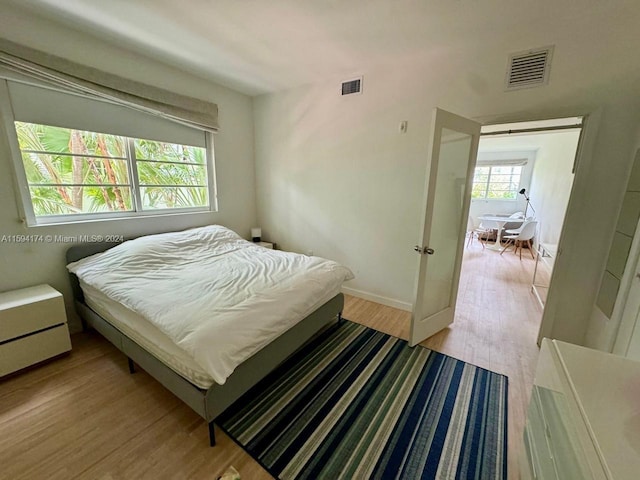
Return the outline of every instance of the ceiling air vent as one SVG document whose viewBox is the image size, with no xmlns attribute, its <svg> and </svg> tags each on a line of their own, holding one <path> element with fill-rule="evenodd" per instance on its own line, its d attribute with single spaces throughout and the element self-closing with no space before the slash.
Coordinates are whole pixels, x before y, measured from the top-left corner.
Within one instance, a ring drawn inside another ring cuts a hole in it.
<svg viewBox="0 0 640 480">
<path fill-rule="evenodd" d="M 342 82 L 342 95 L 358 94 L 362 93 L 362 77 L 358 77 L 353 79 Z"/>
<path fill-rule="evenodd" d="M 553 46 L 512 54 L 509 59 L 509 66 L 506 81 L 506 89 L 510 90 L 540 86 L 548 83 L 551 58 L 553 51 Z"/>
</svg>

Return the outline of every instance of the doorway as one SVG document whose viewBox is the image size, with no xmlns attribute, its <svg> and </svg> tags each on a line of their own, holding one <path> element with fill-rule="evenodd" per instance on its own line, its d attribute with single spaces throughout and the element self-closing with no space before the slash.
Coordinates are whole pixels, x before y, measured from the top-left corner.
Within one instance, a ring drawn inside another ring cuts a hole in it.
<svg viewBox="0 0 640 480">
<path fill-rule="evenodd" d="M 463 258 L 461 280 L 469 289 L 474 283 L 467 277 L 475 275 L 493 275 L 494 288 L 502 290 L 501 294 L 492 296 L 493 310 L 514 311 L 514 305 L 526 305 L 534 297 L 537 311 L 528 313 L 538 331 L 550 285 L 556 254 L 573 185 L 576 161 L 583 129 L 583 120 L 580 116 L 561 119 L 483 126 L 479 144 L 469 216 L 476 233 L 470 231 Z M 517 261 L 514 257 L 515 248 L 506 244 L 505 237 L 514 237 L 527 222 L 535 222 L 535 227 L 528 229 L 534 232 L 530 242 L 520 242 L 523 247 L 518 252 Z M 513 216 L 523 218 L 499 222 L 482 221 L 482 218 Z M 481 299 L 484 293 L 478 292 L 473 298 Z M 499 237 L 503 243 L 496 242 Z"/>
<path fill-rule="evenodd" d="M 458 290 L 469 261 L 464 262 L 465 244 L 461 237 L 467 225 L 468 246 L 473 247 L 473 238 L 478 237 L 483 253 L 493 256 L 493 265 L 482 267 L 482 273 L 487 274 L 502 266 L 509 254 L 503 257 L 510 246 L 520 255 L 517 269 L 528 268 L 525 278 L 541 305 L 536 321 L 540 335 L 543 329 L 542 314 L 551 285 L 554 263 L 572 190 L 583 130 L 583 117 L 577 117 L 486 126 L 435 108 L 425 195 L 424 219 L 421 229 L 421 243 L 413 248 L 421 255 L 416 279 L 415 298 L 411 320 L 410 345 L 414 345 L 442 330 L 460 316 L 455 312 L 460 301 Z M 455 193 L 446 203 L 456 212 L 447 216 L 448 228 L 430 228 L 444 207 L 434 208 L 434 194 Z M 439 268 L 438 262 L 426 260 L 431 256 L 443 256 L 451 268 Z M 457 124 L 450 128 L 457 135 L 445 135 L 444 123 L 451 121 Z M 457 248 L 447 249 L 437 242 L 446 237 Z M 459 142 L 459 136 L 472 141 L 461 149 L 452 147 Z M 500 274 L 506 281 L 502 289 L 509 292 L 509 271 Z M 448 172 L 449 163 L 467 167 Z M 443 151 L 447 158 L 441 167 L 440 156 Z M 436 281 L 426 281 L 432 272 Z M 531 258 L 523 257 L 524 246 Z M 456 201 L 458 186 L 460 190 L 460 199 Z M 487 222 L 476 229 L 481 220 Z M 489 204 L 491 211 L 482 211 Z M 523 298 L 515 298 L 516 305 Z M 442 168 L 443 176 L 437 173 Z"/>
</svg>

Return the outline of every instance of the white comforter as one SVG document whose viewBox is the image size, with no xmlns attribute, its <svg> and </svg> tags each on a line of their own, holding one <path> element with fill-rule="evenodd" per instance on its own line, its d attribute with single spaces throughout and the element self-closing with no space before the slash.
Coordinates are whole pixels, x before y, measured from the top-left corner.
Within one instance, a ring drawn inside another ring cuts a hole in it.
<svg viewBox="0 0 640 480">
<path fill-rule="evenodd" d="M 229 229 L 219 226 L 209 226 L 179 232 L 148 236 L 125 242 L 111 249 L 70 264 L 66 267 L 83 281 L 140 315 L 153 324 L 193 357 L 217 383 L 223 384 L 238 365 L 297 323 L 314 310 L 339 292 L 343 282 L 354 277 L 349 269 L 329 260 L 262 248 L 242 239 Z"/>
</svg>

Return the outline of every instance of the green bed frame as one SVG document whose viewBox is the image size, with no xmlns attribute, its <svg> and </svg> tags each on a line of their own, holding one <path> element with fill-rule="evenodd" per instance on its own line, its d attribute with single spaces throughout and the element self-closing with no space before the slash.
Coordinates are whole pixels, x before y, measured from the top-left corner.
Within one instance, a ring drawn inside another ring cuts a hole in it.
<svg viewBox="0 0 640 480">
<path fill-rule="evenodd" d="M 127 356 L 130 372 L 134 373 L 134 362 L 195 411 L 208 423 L 209 429 L 210 445 L 215 446 L 214 420 L 230 405 L 287 358 L 329 324 L 340 319 L 344 304 L 344 297 L 342 293 L 338 294 L 289 330 L 240 365 L 223 385 L 214 384 L 205 390 L 196 386 L 177 373 L 87 306 L 77 277 L 70 272 L 71 285 L 73 290 L 75 307 L 82 320 L 83 328 L 91 327 L 97 331 Z M 111 243 L 93 243 L 73 246 L 67 250 L 66 256 L 67 264 L 109 249 L 117 244 Z"/>
</svg>

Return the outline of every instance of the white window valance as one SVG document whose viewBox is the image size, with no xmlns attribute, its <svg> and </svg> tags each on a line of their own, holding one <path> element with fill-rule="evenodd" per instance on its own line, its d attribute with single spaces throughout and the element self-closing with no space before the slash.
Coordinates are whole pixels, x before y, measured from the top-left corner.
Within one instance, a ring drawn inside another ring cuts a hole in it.
<svg viewBox="0 0 640 480">
<path fill-rule="evenodd" d="M 525 166 L 529 160 L 525 158 L 513 159 L 491 159 L 487 158 L 483 159 L 478 158 L 476 165 L 479 166 Z"/>
<path fill-rule="evenodd" d="M 147 85 L 90 67 L 78 64 L 65 59 L 0 38 L 0 65 L 8 70 L 49 85 L 62 91 L 104 100 L 147 113 L 159 116 L 171 121 L 202 130 L 213 132 L 218 131 L 218 109 L 216 104 L 191 97 L 174 93 L 160 88 Z"/>
</svg>

